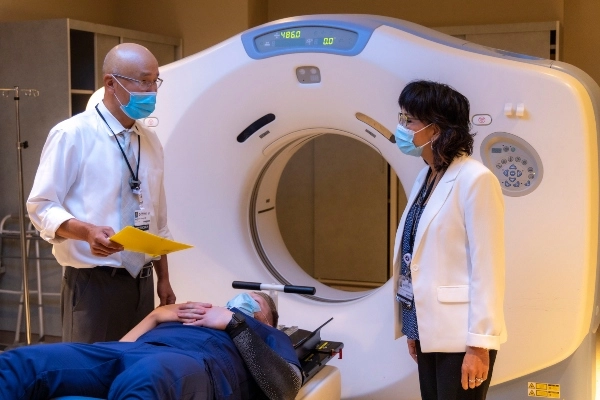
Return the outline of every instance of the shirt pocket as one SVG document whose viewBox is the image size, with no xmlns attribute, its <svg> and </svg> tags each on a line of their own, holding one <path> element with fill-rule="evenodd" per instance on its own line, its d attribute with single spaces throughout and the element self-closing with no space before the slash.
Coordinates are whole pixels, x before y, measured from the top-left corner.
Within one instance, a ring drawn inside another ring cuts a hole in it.
<svg viewBox="0 0 600 400">
<path fill-rule="evenodd" d="M 437 289 L 437 298 L 440 303 L 465 303 L 469 302 L 469 285 L 460 285 L 456 286 L 439 286 Z"/>
</svg>

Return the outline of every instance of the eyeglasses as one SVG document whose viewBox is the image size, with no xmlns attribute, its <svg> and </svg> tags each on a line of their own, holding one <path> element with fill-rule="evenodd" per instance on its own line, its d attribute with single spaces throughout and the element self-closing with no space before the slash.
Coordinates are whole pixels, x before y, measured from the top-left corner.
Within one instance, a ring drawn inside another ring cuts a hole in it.
<svg viewBox="0 0 600 400">
<path fill-rule="evenodd" d="M 152 81 L 143 80 L 139 80 L 117 74 L 110 74 L 114 77 L 116 77 L 128 80 L 137 83 L 139 87 L 143 90 L 147 90 L 153 87 L 155 84 L 157 89 L 162 85 L 163 81 L 161 78 L 157 78 L 156 80 Z"/>
<path fill-rule="evenodd" d="M 398 115 L 398 120 L 400 125 L 406 128 L 408 123 L 412 123 L 411 122 L 416 119 L 412 117 L 407 114 L 403 113 L 404 112 L 399 112 Z"/>
</svg>

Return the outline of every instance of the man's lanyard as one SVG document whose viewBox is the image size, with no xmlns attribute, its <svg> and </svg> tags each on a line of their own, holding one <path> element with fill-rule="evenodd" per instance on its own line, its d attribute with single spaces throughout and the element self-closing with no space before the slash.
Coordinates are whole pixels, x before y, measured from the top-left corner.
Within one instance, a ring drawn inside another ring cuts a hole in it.
<svg viewBox="0 0 600 400">
<path fill-rule="evenodd" d="M 131 188 L 133 193 L 137 195 L 141 194 L 141 188 L 140 190 L 141 182 L 139 179 L 139 170 L 141 155 L 141 143 L 139 134 L 138 136 L 138 154 L 136 170 L 135 175 L 128 160 L 123 148 L 120 143 L 116 135 L 109 125 L 104 117 L 99 110 L 96 104 L 95 108 L 101 118 L 105 123 L 113 135 L 115 139 L 127 165 L 131 175 L 129 182 Z"/>
</svg>

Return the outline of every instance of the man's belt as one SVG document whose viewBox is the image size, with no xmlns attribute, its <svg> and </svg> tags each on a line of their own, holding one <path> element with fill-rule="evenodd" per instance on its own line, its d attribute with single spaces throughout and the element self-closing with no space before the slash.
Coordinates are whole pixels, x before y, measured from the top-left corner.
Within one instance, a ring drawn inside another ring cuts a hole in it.
<svg viewBox="0 0 600 400">
<path fill-rule="evenodd" d="M 151 276 L 152 274 L 153 265 L 152 262 L 149 262 L 143 266 L 138 275 L 139 278 L 141 279 L 146 278 Z"/>
<path fill-rule="evenodd" d="M 97 266 L 94 268 L 108 272 L 113 276 L 117 274 L 125 274 L 131 276 L 128 271 L 124 268 L 120 267 L 104 266 Z M 137 278 L 142 279 L 152 276 L 153 262 L 149 262 L 143 266 L 137 276 Z"/>
</svg>

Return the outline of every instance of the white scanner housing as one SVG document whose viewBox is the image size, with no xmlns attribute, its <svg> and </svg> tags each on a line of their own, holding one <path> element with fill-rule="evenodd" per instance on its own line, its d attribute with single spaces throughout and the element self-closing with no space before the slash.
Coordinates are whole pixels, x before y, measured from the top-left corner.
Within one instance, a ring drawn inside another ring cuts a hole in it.
<svg viewBox="0 0 600 400">
<path fill-rule="evenodd" d="M 176 239 L 196 247 L 169 255 L 171 281 L 179 301 L 208 300 L 222 304 L 237 292 L 229 286 L 234 280 L 316 286 L 316 296 L 279 295 L 282 323 L 311 329 L 333 316 L 322 337 L 345 343 L 343 359 L 329 362 L 341 371 L 342 397 L 357 399 L 419 399 L 417 368 L 407 351 L 405 339 L 393 340 L 393 282 L 367 292 L 346 292 L 326 287 L 304 273 L 287 251 L 277 225 L 277 185 L 284 166 L 302 143 L 325 132 L 346 136 L 371 146 L 388 161 L 408 191 L 423 164 L 420 159 L 403 156 L 385 131 L 369 125 L 355 117 L 360 112 L 393 133 L 397 123 L 398 97 L 405 84 L 419 78 L 447 83 L 469 98 L 475 141 L 474 157 L 484 162 L 499 178 L 506 196 L 506 319 L 509 338 L 498 353 L 489 398 L 515 398 L 526 395 L 526 381 L 567 379 L 567 374 L 541 374 L 571 358 L 582 345 L 589 354 L 598 321 L 598 87 L 585 73 L 567 64 L 503 52 L 472 44 L 404 21 L 375 16 L 327 15 L 283 19 L 245 32 L 211 48 L 161 68 L 162 85 L 152 121 L 165 149 L 165 175 L 170 229 Z M 575 373 L 580 381 L 561 381 L 562 397 L 573 389 L 573 399 L 593 390 L 589 365 Z M 344 38 L 343 42 L 311 47 L 305 43 L 282 43 L 276 33 L 298 31 L 315 40 L 327 37 Z M 272 114 L 273 119 L 238 142 L 238 137 L 255 121 Z M 315 79 L 298 72 L 299 67 L 316 68 Z"/>
</svg>

